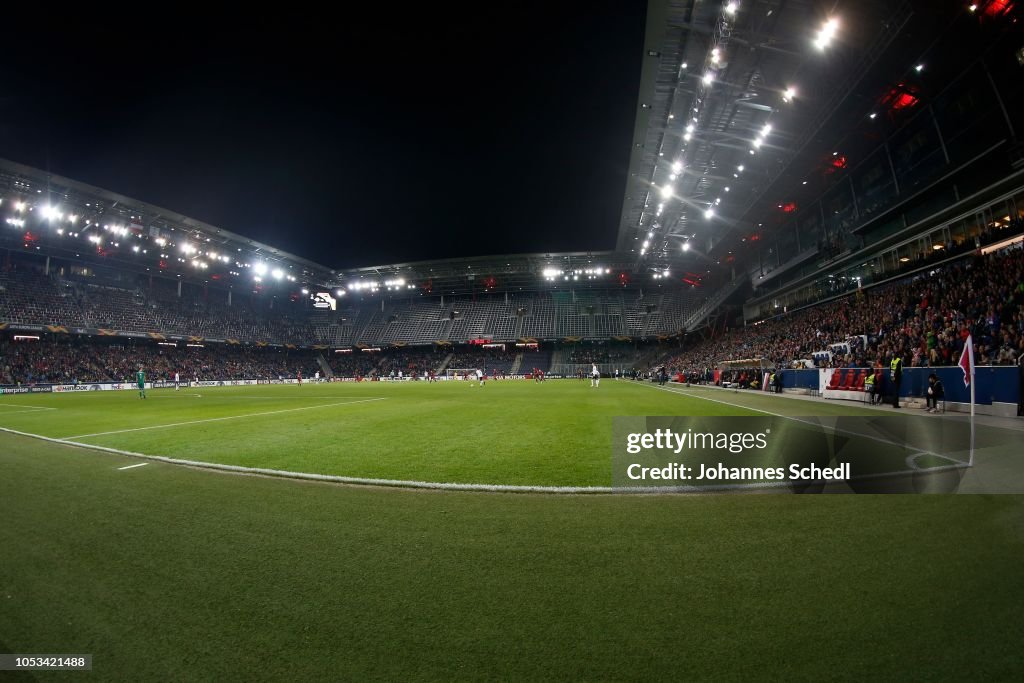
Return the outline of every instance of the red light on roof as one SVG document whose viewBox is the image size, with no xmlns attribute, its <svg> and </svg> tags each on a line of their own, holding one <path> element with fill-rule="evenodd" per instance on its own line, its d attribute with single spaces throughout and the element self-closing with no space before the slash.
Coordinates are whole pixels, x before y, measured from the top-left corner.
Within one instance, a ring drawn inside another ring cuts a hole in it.
<svg viewBox="0 0 1024 683">
<path fill-rule="evenodd" d="M 798 205 L 794 202 L 788 202 L 781 205 L 780 204 L 780 208 L 786 213 L 795 213 L 798 209 Z"/>
<path fill-rule="evenodd" d="M 880 101 L 880 105 L 893 113 L 916 106 L 919 102 L 917 95 L 918 90 L 915 86 L 911 86 L 904 83 L 901 83 L 890 89 Z"/>
<path fill-rule="evenodd" d="M 1014 9 L 1014 3 L 1010 0 L 989 0 L 991 1 L 982 3 L 981 11 L 985 16 L 993 18 L 1009 14 Z"/>
<path fill-rule="evenodd" d="M 831 164 L 833 168 L 838 169 L 843 169 L 847 167 L 848 161 L 846 155 L 838 155 L 832 159 Z M 795 203 L 794 206 L 794 211 L 795 209 Z"/>
</svg>

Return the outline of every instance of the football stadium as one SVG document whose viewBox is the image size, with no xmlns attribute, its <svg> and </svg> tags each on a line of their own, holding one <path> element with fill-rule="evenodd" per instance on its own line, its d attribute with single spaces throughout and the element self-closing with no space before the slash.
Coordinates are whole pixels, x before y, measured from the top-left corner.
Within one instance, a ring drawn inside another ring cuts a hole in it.
<svg viewBox="0 0 1024 683">
<path fill-rule="evenodd" d="M 512 9 L 504 27 L 450 8 L 354 20 L 343 39 L 302 22 L 226 28 L 224 53 L 246 48 L 218 67 L 219 26 L 185 40 L 196 62 L 160 62 L 187 75 L 159 80 L 153 54 L 101 45 L 77 67 L 72 47 L 12 59 L 11 96 L 0 111 L 0 642 L 4 680 L 363 680 L 1018 679 L 1024 672 L 1024 449 L 1024 5 L 1016 1 L 652 0 L 648 2 Z M 266 65 L 336 41 L 352 45 L 304 73 Z M 250 84 L 240 65 L 263 54 L 276 31 L 283 42 Z M 367 191 L 377 169 L 407 163 L 416 170 Z M 86 19 L 50 36 L 56 46 L 97 28 Z M 481 213 L 494 176 L 516 185 Z M 421 73 L 388 80 L 423 49 Z M 237 134 L 248 152 L 226 155 L 215 145 Z M 203 138 L 192 116 L 220 119 Z M 424 124 L 381 112 L 407 106 Z M 80 110 L 61 107 L 62 97 L 85 98 Z M 58 97 L 55 78 L 80 84 Z M 515 117 L 490 111 L 515 100 Z M 305 88 L 333 99 L 306 102 Z"/>
</svg>

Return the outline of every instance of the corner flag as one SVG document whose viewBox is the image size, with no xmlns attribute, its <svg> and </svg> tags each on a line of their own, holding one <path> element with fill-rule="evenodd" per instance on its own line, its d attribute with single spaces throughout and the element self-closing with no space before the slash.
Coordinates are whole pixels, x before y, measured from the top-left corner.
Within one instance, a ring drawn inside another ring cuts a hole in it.
<svg viewBox="0 0 1024 683">
<path fill-rule="evenodd" d="M 965 341 L 964 348 L 958 363 L 964 374 L 964 380 L 965 386 L 970 386 L 970 453 L 968 466 L 973 466 L 975 437 L 975 387 L 974 376 L 975 366 L 973 350 L 973 337 L 969 334 Z"/>
<path fill-rule="evenodd" d="M 972 384 L 974 372 L 974 365 L 973 342 L 972 335 L 969 335 L 964 344 L 964 348 L 958 363 L 964 374 L 963 380 L 966 387 Z"/>
</svg>

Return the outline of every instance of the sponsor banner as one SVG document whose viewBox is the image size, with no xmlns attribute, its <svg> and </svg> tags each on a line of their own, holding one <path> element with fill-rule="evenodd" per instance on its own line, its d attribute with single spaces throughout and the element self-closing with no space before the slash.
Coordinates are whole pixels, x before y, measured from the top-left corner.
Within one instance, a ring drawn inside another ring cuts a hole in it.
<svg viewBox="0 0 1024 683">
<path fill-rule="evenodd" d="M 10 330 L 17 331 L 43 332 L 45 328 L 41 325 L 12 324 L 8 326 Z"/>
<path fill-rule="evenodd" d="M 53 387 L 50 385 L 40 385 L 38 386 L 6 386 L 0 387 L 0 395 L 7 394 L 49 393 L 53 391 Z"/>
<path fill-rule="evenodd" d="M 97 391 L 114 391 L 137 390 L 137 385 L 133 383 L 81 383 L 77 385 L 54 385 L 51 390 L 56 393 L 67 393 Z M 146 382 L 144 386 L 148 389 L 153 388 L 153 382 Z"/>
<path fill-rule="evenodd" d="M 76 385 L 54 385 L 51 389 L 55 392 L 61 393 L 79 391 L 89 391 L 91 386 L 97 386 L 99 385 L 80 384 Z"/>
</svg>

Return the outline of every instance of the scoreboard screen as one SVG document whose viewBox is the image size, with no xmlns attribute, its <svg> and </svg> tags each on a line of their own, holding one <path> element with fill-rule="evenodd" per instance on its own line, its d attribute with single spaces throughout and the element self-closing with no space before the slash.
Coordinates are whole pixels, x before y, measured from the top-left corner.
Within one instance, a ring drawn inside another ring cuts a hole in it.
<svg viewBox="0 0 1024 683">
<path fill-rule="evenodd" d="M 326 292 L 317 292 L 312 294 L 310 298 L 313 303 L 313 308 L 320 310 L 328 310 L 335 311 L 337 302 L 336 299 L 332 297 L 330 293 Z"/>
</svg>

